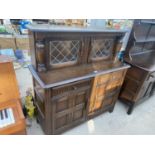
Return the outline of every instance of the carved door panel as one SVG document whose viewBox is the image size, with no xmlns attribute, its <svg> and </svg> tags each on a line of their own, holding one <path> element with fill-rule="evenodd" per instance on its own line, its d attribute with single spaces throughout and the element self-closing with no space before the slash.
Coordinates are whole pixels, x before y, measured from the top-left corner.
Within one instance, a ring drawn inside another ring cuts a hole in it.
<svg viewBox="0 0 155 155">
<path fill-rule="evenodd" d="M 69 128 L 81 122 L 85 121 L 86 118 L 87 104 L 89 96 L 89 91 L 90 87 L 85 86 L 78 88 L 78 85 L 77 87 L 76 84 L 71 86 L 70 87 L 74 87 L 74 90 L 73 90 L 68 93 L 64 93 L 59 97 L 57 97 L 55 96 L 52 102 L 53 104 L 53 110 L 52 114 L 53 124 L 52 123 L 53 132 L 57 134 L 60 133 L 68 128 Z M 68 88 L 66 89 L 70 90 L 72 90 Z"/>
<path fill-rule="evenodd" d="M 110 74 L 106 74 L 108 75 L 101 75 L 94 78 L 94 80 L 91 92 L 90 102 L 89 109 L 89 113 L 91 113 L 101 108 L 102 104 L 103 99 L 104 100 L 106 88 L 107 86 L 107 84 L 110 78 Z"/>
<path fill-rule="evenodd" d="M 114 102 L 115 102 L 119 92 L 124 79 L 124 75 L 125 75 L 124 71 L 117 71 L 119 72 L 115 72 L 104 75 L 102 75 L 95 77 L 93 85 L 91 94 L 89 110 L 89 114 L 92 115 L 99 112 L 100 111 L 102 111 L 109 106 L 112 106 Z"/>
</svg>

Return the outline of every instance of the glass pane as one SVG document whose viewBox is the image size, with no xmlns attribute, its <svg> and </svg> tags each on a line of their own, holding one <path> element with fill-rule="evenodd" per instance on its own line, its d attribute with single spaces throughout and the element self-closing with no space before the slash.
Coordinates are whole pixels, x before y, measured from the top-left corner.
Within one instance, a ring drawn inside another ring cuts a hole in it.
<svg viewBox="0 0 155 155">
<path fill-rule="evenodd" d="M 93 40 L 92 43 L 91 54 L 91 58 L 107 58 L 112 54 L 112 50 L 114 41 L 113 39 L 99 39 L 97 40 Z"/>
<path fill-rule="evenodd" d="M 51 66 L 53 64 L 59 64 L 69 62 L 76 62 L 78 57 L 78 53 L 80 49 L 80 41 L 76 41 L 78 40 L 74 41 L 50 41 L 50 62 Z"/>
</svg>

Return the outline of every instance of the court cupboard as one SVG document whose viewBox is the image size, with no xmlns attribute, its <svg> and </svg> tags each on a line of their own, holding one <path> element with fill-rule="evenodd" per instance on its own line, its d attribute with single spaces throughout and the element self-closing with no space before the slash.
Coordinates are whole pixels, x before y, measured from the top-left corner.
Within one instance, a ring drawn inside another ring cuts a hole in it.
<svg viewBox="0 0 155 155">
<path fill-rule="evenodd" d="M 121 41 L 127 31 L 121 30 L 115 30 L 99 29 L 88 27 L 83 28 L 79 27 L 52 26 L 48 25 L 28 25 L 29 32 L 31 51 L 32 63 L 29 67 L 33 77 L 34 88 L 35 92 L 35 103 L 38 112 L 37 119 L 46 134 L 59 134 L 81 123 L 106 111 L 112 112 L 117 99 L 127 70 L 129 66 L 119 61 L 117 56 L 122 44 Z"/>
</svg>

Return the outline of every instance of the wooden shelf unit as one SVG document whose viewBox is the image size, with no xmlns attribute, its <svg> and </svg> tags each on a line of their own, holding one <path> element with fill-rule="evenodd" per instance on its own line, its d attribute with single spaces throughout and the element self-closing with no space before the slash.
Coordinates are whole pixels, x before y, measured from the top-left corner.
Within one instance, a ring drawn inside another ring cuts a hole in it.
<svg viewBox="0 0 155 155">
<path fill-rule="evenodd" d="M 128 114 L 131 114 L 135 105 L 143 102 L 153 95 L 155 91 L 155 62 L 155 25 L 152 24 L 152 20 L 143 21 L 139 20 L 135 20 L 133 26 L 132 30 L 127 47 L 125 54 L 125 62 L 131 65 L 131 67 L 127 72 L 123 86 L 120 95 L 120 99 L 129 105 Z M 136 38 L 146 38 L 140 41 L 133 39 L 135 38 L 135 34 L 137 34 Z"/>
</svg>

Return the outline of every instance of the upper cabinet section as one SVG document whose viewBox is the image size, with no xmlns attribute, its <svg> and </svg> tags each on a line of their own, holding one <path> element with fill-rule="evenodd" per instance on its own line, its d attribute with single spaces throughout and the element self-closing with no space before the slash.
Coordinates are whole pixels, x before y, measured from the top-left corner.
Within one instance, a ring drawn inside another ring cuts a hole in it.
<svg viewBox="0 0 155 155">
<path fill-rule="evenodd" d="M 122 40 L 127 31 L 119 30 L 100 29 L 90 28 L 70 27 L 39 25 L 30 25 L 28 27 L 30 31 L 30 40 L 32 47 L 31 46 L 32 57 L 32 61 L 33 65 L 39 72 L 44 71 L 52 70 L 60 68 L 78 65 L 95 63 L 99 62 L 112 63 L 116 60 L 117 54 L 120 50 L 122 44 Z"/>
</svg>

